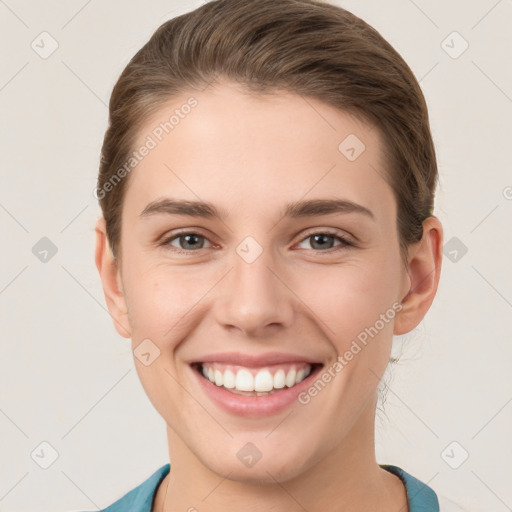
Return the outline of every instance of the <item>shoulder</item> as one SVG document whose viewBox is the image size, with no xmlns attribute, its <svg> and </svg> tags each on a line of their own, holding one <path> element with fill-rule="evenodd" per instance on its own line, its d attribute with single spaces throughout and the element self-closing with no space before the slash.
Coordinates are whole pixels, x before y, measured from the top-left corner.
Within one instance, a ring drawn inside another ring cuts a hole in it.
<svg viewBox="0 0 512 512">
<path fill-rule="evenodd" d="M 149 477 L 136 487 L 125 494 L 120 498 L 106 508 L 100 510 L 99 512 L 151 512 L 153 501 L 157 488 L 160 483 L 170 471 L 170 464 L 168 463 L 158 469 Z"/>
<path fill-rule="evenodd" d="M 432 488 L 420 480 L 416 478 L 401 468 L 397 466 L 386 464 L 379 464 L 382 468 L 394 474 L 400 478 L 404 484 L 406 490 L 410 512 L 444 512 L 439 510 L 439 503 L 437 495 Z"/>
<path fill-rule="evenodd" d="M 416 478 L 398 466 L 380 464 L 380 466 L 398 476 L 404 483 L 408 498 L 410 512 L 477 512 L 465 509 L 453 501 L 444 496 L 436 494 L 434 490 L 425 483 Z"/>
</svg>

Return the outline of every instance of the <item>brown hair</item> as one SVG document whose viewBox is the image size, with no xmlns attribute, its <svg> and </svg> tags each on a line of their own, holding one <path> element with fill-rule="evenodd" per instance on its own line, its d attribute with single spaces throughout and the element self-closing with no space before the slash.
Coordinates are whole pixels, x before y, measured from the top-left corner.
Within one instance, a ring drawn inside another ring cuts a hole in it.
<svg viewBox="0 0 512 512">
<path fill-rule="evenodd" d="M 437 180 L 437 166 L 425 99 L 412 71 L 399 54 L 375 29 L 353 14 L 337 6 L 314 0 L 216 0 L 162 24 L 130 61 L 114 86 L 110 101 L 109 125 L 104 138 L 96 193 L 106 222 L 108 239 L 114 255 L 118 256 L 123 199 L 128 180 L 118 172 L 129 158 L 141 125 L 165 102 L 186 89 L 202 89 L 218 77 L 225 78 L 240 84 L 249 92 L 287 91 L 314 98 L 352 115 L 378 128 L 384 143 L 385 174 L 394 192 L 397 203 L 397 226 L 402 250 L 422 237 L 422 221 L 432 214 L 434 193 Z"/>
</svg>

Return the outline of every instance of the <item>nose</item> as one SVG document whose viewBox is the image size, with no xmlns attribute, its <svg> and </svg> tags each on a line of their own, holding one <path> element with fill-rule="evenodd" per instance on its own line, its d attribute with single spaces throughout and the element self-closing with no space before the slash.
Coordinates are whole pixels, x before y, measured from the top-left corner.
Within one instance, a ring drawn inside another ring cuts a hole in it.
<svg viewBox="0 0 512 512">
<path fill-rule="evenodd" d="M 236 253 L 233 259 L 233 267 L 224 280 L 217 300 L 216 319 L 225 328 L 241 330 L 246 336 L 259 337 L 267 336 L 280 328 L 288 327 L 292 324 L 294 312 L 293 303 L 294 294 L 286 284 L 286 276 L 279 271 L 270 250 L 264 250 L 256 260 L 249 263 Z"/>
</svg>

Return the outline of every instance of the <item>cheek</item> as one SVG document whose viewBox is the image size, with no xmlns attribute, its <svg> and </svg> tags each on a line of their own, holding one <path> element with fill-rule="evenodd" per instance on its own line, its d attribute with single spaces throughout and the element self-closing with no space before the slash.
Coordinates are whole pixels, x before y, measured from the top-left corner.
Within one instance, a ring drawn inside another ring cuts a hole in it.
<svg viewBox="0 0 512 512">
<path fill-rule="evenodd" d="M 293 293 L 283 295 L 322 329 L 325 335 L 341 354 L 360 333 L 374 325 L 391 308 L 396 300 L 400 277 L 397 256 L 389 251 L 382 251 L 336 265 L 327 264 L 321 265 L 308 264 L 283 272 L 285 279 Z M 200 317 L 208 314 L 207 308 L 213 308 L 217 290 L 212 290 L 227 269 L 205 265 L 174 265 L 151 261 L 139 255 L 128 255 L 124 263 L 123 281 L 129 313 L 134 345 L 146 338 L 153 340 L 163 350 L 172 351 L 181 340 L 189 335 L 194 323 L 202 321 Z M 379 335 L 386 336 L 392 329 L 392 320 L 379 329 Z M 299 305 L 297 299 L 306 306 Z"/>
<path fill-rule="evenodd" d="M 215 282 L 214 277 L 211 272 L 194 269 L 188 266 L 172 266 L 160 263 L 156 264 L 140 259 L 133 258 L 126 262 L 126 271 L 123 278 L 125 289 L 125 295 L 128 306 L 132 333 L 139 338 L 150 338 L 160 345 L 169 344 L 170 340 L 179 340 L 184 331 L 185 327 L 193 315 L 193 308 L 205 295 Z"/>
<path fill-rule="evenodd" d="M 167 410 L 176 410 L 181 402 L 186 401 L 186 397 L 182 396 L 183 391 L 178 383 L 180 379 L 175 357 L 177 346 L 192 332 L 195 322 L 201 321 L 196 314 L 195 308 L 215 282 L 211 273 L 191 271 L 191 267 L 173 267 L 163 264 L 155 264 L 141 258 L 133 257 L 126 265 L 126 271 L 123 278 L 125 286 L 125 295 L 129 310 L 130 324 L 132 331 L 132 348 L 135 352 L 141 342 L 148 339 L 158 347 L 159 354 L 149 365 L 141 364 L 135 356 L 136 369 L 143 387 L 155 407 L 163 416 Z"/>
<path fill-rule="evenodd" d="M 400 275 L 396 259 L 391 258 L 387 261 L 381 257 L 378 262 L 360 262 L 317 270 L 307 282 L 315 284 L 305 287 L 302 280 L 300 296 L 320 320 L 317 324 L 323 326 L 323 330 L 340 355 L 350 348 L 353 341 L 359 339 L 362 345 L 371 339 L 388 339 L 391 343 L 393 328 L 393 321 L 398 306 L 397 300 Z M 380 343 L 382 350 L 387 351 L 388 345 Z M 377 355 L 381 350 L 376 348 L 373 352 Z"/>
</svg>

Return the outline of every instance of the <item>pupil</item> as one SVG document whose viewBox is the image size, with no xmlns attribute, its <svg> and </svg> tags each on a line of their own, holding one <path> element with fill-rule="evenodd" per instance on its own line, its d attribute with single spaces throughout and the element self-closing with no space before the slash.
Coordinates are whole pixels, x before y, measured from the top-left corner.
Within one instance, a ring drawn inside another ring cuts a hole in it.
<svg viewBox="0 0 512 512">
<path fill-rule="evenodd" d="M 319 243 L 320 248 L 324 248 L 326 245 L 327 244 L 328 246 L 328 240 L 326 243 L 325 240 L 331 238 L 331 236 L 329 235 L 319 234 L 313 236 L 314 240 L 314 243 Z M 323 243 L 322 241 L 323 239 Z"/>
<path fill-rule="evenodd" d="M 199 237 L 195 235 L 186 235 L 182 238 L 184 238 L 186 242 L 185 245 L 190 245 L 190 239 L 194 240 L 195 239 L 197 243 L 197 240 Z M 193 241 L 192 244 L 193 246 Z"/>
</svg>

